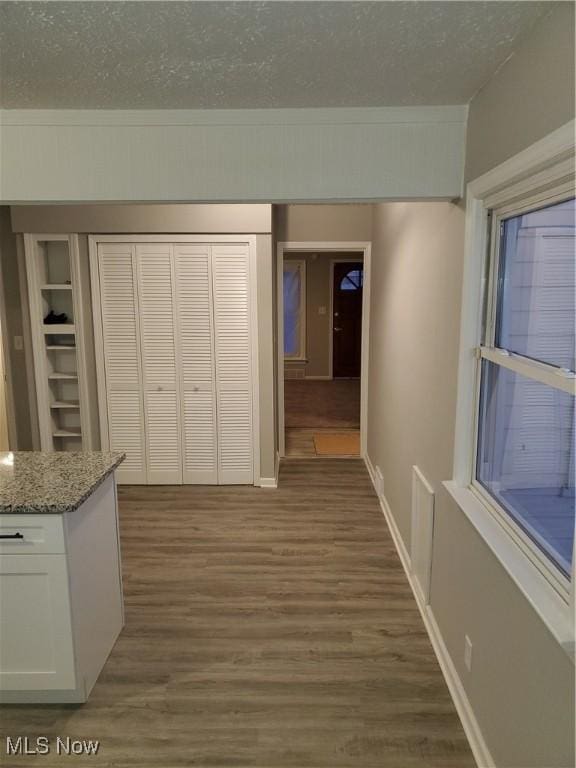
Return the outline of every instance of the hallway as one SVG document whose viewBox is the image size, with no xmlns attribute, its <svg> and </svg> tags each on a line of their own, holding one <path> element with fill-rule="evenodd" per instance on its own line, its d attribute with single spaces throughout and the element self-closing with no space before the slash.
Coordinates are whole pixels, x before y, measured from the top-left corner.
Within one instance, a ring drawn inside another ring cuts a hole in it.
<svg viewBox="0 0 576 768">
<path fill-rule="evenodd" d="M 296 380 L 286 379 L 285 384 L 285 411 L 286 457 L 317 458 L 314 436 L 318 434 L 327 435 L 338 433 L 348 434 L 353 433 L 359 435 L 360 423 L 360 379 L 306 380 Z"/>
<path fill-rule="evenodd" d="M 359 460 L 318 461 L 292 461 L 282 464 L 279 490 L 265 491 L 251 487 L 197 486 L 123 487 L 119 489 L 125 587 L 126 625 L 86 705 L 4 707 L 1 714 L 4 733 L 100 739 L 98 756 L 75 759 L 74 764 L 113 768 L 175 766 L 300 768 L 474 768 L 473 758 L 364 466 Z M 61 766 L 61 756 L 19 756 L 19 766 Z"/>
</svg>

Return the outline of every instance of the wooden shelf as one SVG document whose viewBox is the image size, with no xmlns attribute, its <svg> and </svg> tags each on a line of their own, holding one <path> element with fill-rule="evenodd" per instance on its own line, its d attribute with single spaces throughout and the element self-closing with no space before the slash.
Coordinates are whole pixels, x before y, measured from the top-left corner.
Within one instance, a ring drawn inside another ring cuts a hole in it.
<svg viewBox="0 0 576 768">
<path fill-rule="evenodd" d="M 76 373 L 51 372 L 48 376 L 48 380 L 75 380 L 78 378 L 78 374 Z"/>
<path fill-rule="evenodd" d="M 66 323 L 67 324 L 47 324 L 43 323 L 43 331 L 45 335 L 52 334 L 58 335 L 69 334 L 75 334 L 75 325 Z"/>
<path fill-rule="evenodd" d="M 53 437 L 74 438 L 81 438 L 82 435 L 80 430 L 60 429 L 53 432 Z"/>
<path fill-rule="evenodd" d="M 44 284 L 40 286 L 42 290 L 72 290 L 72 285 L 69 283 L 55 283 L 53 284 Z"/>
<path fill-rule="evenodd" d="M 50 406 L 53 409 L 79 409 L 79 401 L 53 401 Z"/>
</svg>

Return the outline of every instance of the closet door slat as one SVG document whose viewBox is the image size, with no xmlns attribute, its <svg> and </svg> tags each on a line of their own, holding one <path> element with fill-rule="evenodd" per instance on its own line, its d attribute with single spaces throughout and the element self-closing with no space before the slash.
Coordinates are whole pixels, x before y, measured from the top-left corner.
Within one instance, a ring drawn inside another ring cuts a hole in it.
<svg viewBox="0 0 576 768">
<path fill-rule="evenodd" d="M 250 295 L 249 251 L 246 245 L 215 245 L 212 249 L 213 293 L 218 439 L 218 482 L 225 484 L 251 484 L 253 480 L 253 444 L 251 360 Z"/>
<path fill-rule="evenodd" d="M 182 475 L 180 441 L 180 408 L 176 368 L 175 312 L 173 292 L 172 245 L 167 243 L 136 244 L 143 377 L 144 389 L 144 412 L 146 428 L 147 462 L 147 478 L 149 484 L 177 484 L 182 482 Z"/>
<path fill-rule="evenodd" d="M 117 471 L 118 483 L 146 483 L 146 464 L 142 382 L 141 377 L 136 288 L 134 269 L 134 248 L 132 244 L 113 243 L 98 245 L 98 255 L 104 361 L 110 450 L 126 452 L 126 458 Z"/>
<path fill-rule="evenodd" d="M 210 250 L 210 245 L 174 244 L 174 257 L 181 389 L 183 410 L 182 419 L 183 482 L 193 484 L 214 484 L 218 483 L 215 375 Z"/>
</svg>

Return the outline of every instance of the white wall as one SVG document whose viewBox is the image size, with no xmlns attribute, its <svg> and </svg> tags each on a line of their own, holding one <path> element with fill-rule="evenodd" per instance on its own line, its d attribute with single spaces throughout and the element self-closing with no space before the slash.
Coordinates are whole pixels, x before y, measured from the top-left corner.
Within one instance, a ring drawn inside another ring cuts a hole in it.
<svg viewBox="0 0 576 768">
<path fill-rule="evenodd" d="M 575 5 L 571 2 L 556 2 L 548 17 L 537 24 L 536 28 L 517 51 L 475 97 L 470 104 L 466 148 L 466 180 L 472 180 L 574 118 L 575 104 Z"/>
<path fill-rule="evenodd" d="M 386 497 L 407 550 L 410 546 L 410 469 L 418 464 L 436 492 L 430 607 L 497 768 L 574 768 L 574 666 L 458 506 L 445 492 L 441 483 L 452 476 L 460 300 L 463 262 L 464 207 L 447 204 L 414 204 L 392 203 L 375 206 L 373 241 L 368 450 L 371 461 L 383 470 Z M 467 171 L 470 178 L 482 173 L 574 117 L 574 8 L 568 3 L 558 4 L 471 103 L 468 133 Z M 469 673 L 463 661 L 465 633 L 473 641 L 473 664 Z"/>
<path fill-rule="evenodd" d="M 411 522 L 411 467 L 417 464 L 436 493 L 430 606 L 489 748 L 499 768 L 567 768 L 574 763 L 574 666 L 441 484 L 452 475 L 464 221 L 462 207 L 445 203 L 392 203 L 375 206 L 374 223 L 369 387 L 368 454 L 373 465 L 382 468 L 385 495 L 406 548 L 410 552 Z M 473 669 L 469 673 L 463 662 L 465 633 L 473 640 Z"/>
<path fill-rule="evenodd" d="M 462 194 L 466 106 L 421 108 L 192 111 L 181 110 L 133 111 L 6 110 L 1 113 L 0 153 L 3 160 L 0 172 L 0 200 L 11 203 L 26 202 L 154 201 L 159 202 L 272 202 L 434 197 L 451 198 Z"/>
</svg>

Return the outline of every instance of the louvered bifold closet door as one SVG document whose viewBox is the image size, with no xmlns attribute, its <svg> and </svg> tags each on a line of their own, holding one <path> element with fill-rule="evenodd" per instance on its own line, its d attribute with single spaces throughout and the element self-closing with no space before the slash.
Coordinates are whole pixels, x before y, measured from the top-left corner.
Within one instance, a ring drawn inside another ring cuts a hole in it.
<svg viewBox="0 0 576 768">
<path fill-rule="evenodd" d="M 180 384 L 182 403 L 182 420 L 183 482 L 193 484 L 218 484 L 215 375 L 210 254 L 210 245 L 175 244 L 174 249 L 180 368 Z"/>
<path fill-rule="evenodd" d="M 144 408 L 147 462 L 147 480 L 149 484 L 177 484 L 182 482 L 180 422 L 180 401 L 177 383 L 176 359 L 174 284 L 172 262 L 172 245 L 165 243 L 151 244 L 137 244 L 136 248 L 144 394 Z"/>
<path fill-rule="evenodd" d="M 141 375 L 135 270 L 135 250 L 133 245 L 118 243 L 102 244 L 98 244 L 98 258 L 102 327 L 109 441 L 110 450 L 126 452 L 126 458 L 117 471 L 118 483 L 146 484 L 146 464 L 142 382 Z"/>
<path fill-rule="evenodd" d="M 218 482 L 224 484 L 253 484 L 253 452 L 250 299 L 249 250 L 247 245 L 216 245 L 212 245 L 213 300 L 214 315 L 218 441 Z"/>
</svg>

